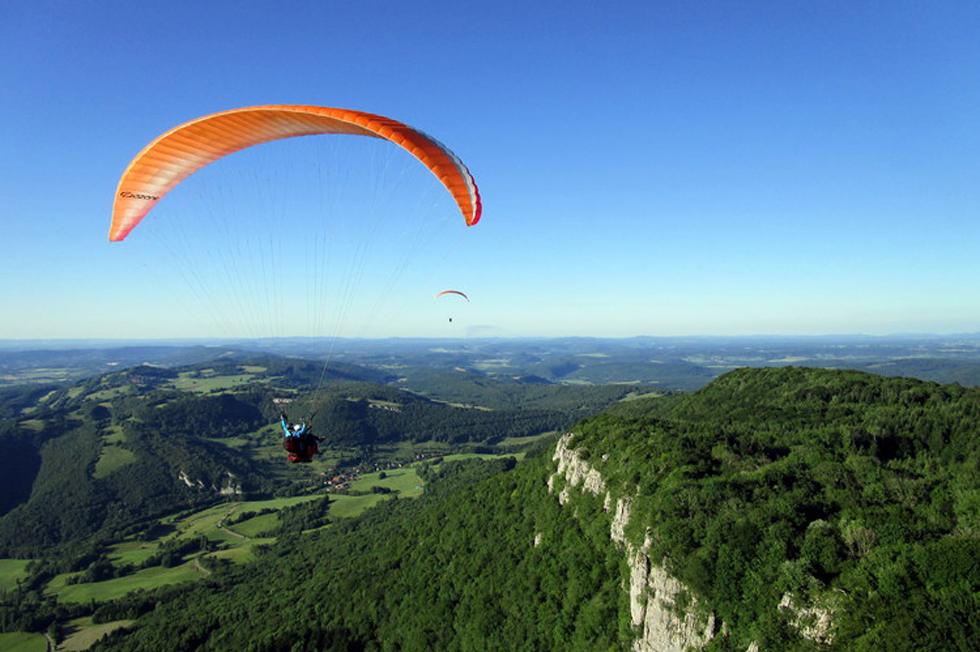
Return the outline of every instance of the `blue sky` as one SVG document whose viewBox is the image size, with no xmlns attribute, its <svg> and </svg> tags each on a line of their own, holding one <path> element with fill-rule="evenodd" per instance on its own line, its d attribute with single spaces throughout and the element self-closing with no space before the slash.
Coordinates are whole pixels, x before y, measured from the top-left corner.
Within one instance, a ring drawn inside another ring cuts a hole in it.
<svg viewBox="0 0 980 652">
<path fill-rule="evenodd" d="M 215 111 L 261 104 L 309 104 L 360 109 L 393 117 L 436 136 L 468 163 L 484 197 L 484 220 L 438 254 L 445 283 L 408 276 L 389 303 L 376 308 L 368 330 L 356 310 L 339 332 L 350 335 L 585 335 L 798 334 L 980 331 L 980 6 L 967 2 L 494 2 L 237 2 L 159 3 L 8 0 L 0 4 L 0 279 L 0 338 L 232 336 L 198 308 L 168 273 L 174 265 L 105 239 L 116 182 L 129 160 L 151 139 L 175 125 Z M 450 285 L 474 299 L 450 324 L 430 295 Z M 298 321 L 270 334 L 307 334 Z M 431 270 L 424 251 L 414 265 Z M 195 274 L 211 276 L 204 260 Z M 270 310 L 290 311 L 289 299 Z M 375 293 L 367 272 L 364 292 Z"/>
</svg>

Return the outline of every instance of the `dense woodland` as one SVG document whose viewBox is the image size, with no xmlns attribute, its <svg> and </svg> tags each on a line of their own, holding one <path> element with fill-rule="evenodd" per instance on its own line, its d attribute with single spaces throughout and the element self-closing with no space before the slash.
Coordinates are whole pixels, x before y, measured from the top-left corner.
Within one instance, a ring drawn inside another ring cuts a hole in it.
<svg viewBox="0 0 980 652">
<path fill-rule="evenodd" d="M 714 612 L 728 632 L 713 639 L 709 649 L 743 651 L 754 641 L 767 650 L 815 650 L 822 647 L 800 636 L 791 616 L 777 606 L 785 593 L 832 610 L 835 650 L 973 650 L 980 642 L 976 621 L 980 583 L 977 419 L 980 415 L 980 391 L 845 372 L 787 369 L 735 371 L 695 395 L 626 403 L 576 427 L 575 447 L 599 467 L 610 485 L 639 495 L 628 535 L 636 540 L 651 531 L 653 555 L 686 583 L 701 610 Z M 177 649 L 290 650 L 298 643 L 302 649 L 425 650 L 511 649 L 516 640 L 527 650 L 628 649 L 632 638 L 624 602 L 625 556 L 609 539 L 609 519 L 596 498 L 581 494 L 563 509 L 544 486 L 553 464 L 545 455 L 449 495 L 435 491 L 424 500 L 388 504 L 361 519 L 311 537 L 281 543 L 255 570 L 258 580 L 234 570 L 209 586 L 199 586 L 160 607 L 103 649 L 151 649 L 176 628 L 184 633 Z M 309 605 L 304 619 L 282 617 L 296 603 Z"/>
<path fill-rule="evenodd" d="M 857 372 L 790 368 L 732 371 L 696 394 L 623 404 L 580 425 L 572 445 L 588 456 L 615 487 L 634 488 L 637 498 L 629 535 L 637 542 L 650 527 L 653 557 L 663 563 L 732 629 L 733 646 L 716 639 L 713 649 L 741 649 L 754 639 L 765 649 L 805 649 L 774 607 L 787 592 L 833 612 L 838 650 L 968 650 L 980 648 L 980 629 L 974 616 L 980 606 L 980 391 L 905 379 L 888 379 Z"/>
<path fill-rule="evenodd" d="M 719 624 L 708 649 L 744 652 L 753 642 L 764 650 L 980 650 L 980 435 L 980 390 L 856 372 L 791 368 L 732 371 L 695 393 L 628 399 L 573 425 L 570 446 L 601 473 L 612 495 L 634 499 L 627 537 L 637 547 L 648 537 L 651 557 L 684 583 L 691 594 L 674 608 L 715 615 Z M 628 650 L 638 633 L 629 626 L 628 569 L 625 551 L 610 541 L 610 518 L 601 497 L 577 491 L 563 508 L 547 489 L 553 443 L 545 441 L 520 465 L 508 460 L 459 463 L 429 461 L 420 471 L 427 488 L 422 498 L 386 501 L 358 518 L 339 520 L 313 533 L 297 533 L 326 524 L 326 500 L 295 508 L 282 522 L 278 540 L 253 565 L 222 565 L 206 580 L 94 605 L 58 605 L 41 596 L 44 573 L 35 572 L 23 590 L 0 599 L 2 628 L 40 630 L 56 620 L 88 612 L 101 621 L 138 617 L 136 624 L 99 645 L 100 650 Z M 107 411 L 43 412 L 44 428 L 29 430 L 7 421 L 0 441 L 11 446 L 44 441 L 30 500 L 10 510 L 0 521 L 9 551 L 44 541 L 74 541 L 78 546 L 61 557 L 90 572 L 114 572 L 81 543 L 124 533 L 127 522 L 172 498 L 147 490 L 125 499 L 111 477 L 95 482 L 67 460 L 92 460 L 101 428 L 122 427 L 140 460 L 219 459 L 192 447 L 222 444 L 193 436 L 203 428 L 226 434 L 275 419 L 260 386 L 220 395 L 190 396 L 163 389 L 141 377 L 146 393 L 113 400 Z M 508 411 L 455 408 L 357 379 L 323 403 L 331 421 L 350 419 L 353 442 L 407 436 L 412 427 L 392 425 L 447 413 L 485 414 L 514 430 Z M 802 636 L 797 616 L 777 605 L 786 597 L 832 613 L 832 637 L 819 644 Z M 45 496 L 63 496 L 74 481 L 68 512 L 84 512 L 99 528 L 86 530 L 74 518 L 44 513 Z M 243 481 L 253 477 L 254 491 L 265 491 L 260 465 L 235 467 Z M 154 466 L 143 460 L 125 468 L 151 479 Z M 369 408 L 373 401 L 397 402 L 400 412 Z M 300 391 L 290 409 L 304 410 L 310 398 Z M 246 458 L 221 461 L 220 472 Z M 65 568 L 49 561 L 48 574 Z M 187 551 L 172 550 L 170 564 Z"/>
</svg>

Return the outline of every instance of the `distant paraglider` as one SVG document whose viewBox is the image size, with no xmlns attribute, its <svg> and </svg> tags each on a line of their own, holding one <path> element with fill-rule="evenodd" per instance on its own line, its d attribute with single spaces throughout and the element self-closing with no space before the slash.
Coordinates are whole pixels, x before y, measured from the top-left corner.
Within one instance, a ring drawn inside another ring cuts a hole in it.
<svg viewBox="0 0 980 652">
<path fill-rule="evenodd" d="M 457 295 L 463 297 L 467 302 L 471 302 L 468 296 L 462 292 L 455 290 L 445 290 L 436 294 L 434 298 L 438 298 L 445 295 L 450 294 Z M 449 316 L 449 322 L 451 323 L 453 322 L 453 318 Z"/>
<path fill-rule="evenodd" d="M 446 290 L 436 293 L 435 298 L 448 294 L 453 294 L 461 296 L 468 302 L 470 301 L 468 296 L 462 292 L 455 290 Z"/>
</svg>

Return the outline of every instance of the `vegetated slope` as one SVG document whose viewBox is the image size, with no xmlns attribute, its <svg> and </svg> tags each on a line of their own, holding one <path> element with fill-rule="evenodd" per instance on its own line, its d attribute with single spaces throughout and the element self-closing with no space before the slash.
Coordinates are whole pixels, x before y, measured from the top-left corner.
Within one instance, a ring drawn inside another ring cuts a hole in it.
<svg viewBox="0 0 980 652">
<path fill-rule="evenodd" d="M 980 391 L 904 379 L 883 378 L 859 372 L 785 368 L 734 371 L 693 395 L 619 406 L 581 426 L 570 445 L 593 464 L 612 490 L 633 499 L 628 537 L 637 548 L 648 542 L 650 557 L 680 579 L 699 600 L 700 609 L 724 621 L 728 634 L 711 640 L 710 649 L 744 650 L 754 641 L 763 649 L 809 649 L 800 631 L 842 650 L 898 650 L 979 649 L 980 635 L 975 618 L 980 584 Z M 828 625 L 819 635 L 812 629 L 822 613 Z M 797 610 L 776 608 L 789 600 Z"/>
<path fill-rule="evenodd" d="M 13 416 L 0 422 L 0 554 L 39 554 L 50 545 L 89 538 L 99 531 L 110 537 L 137 523 L 169 512 L 217 500 L 228 494 L 270 494 L 280 489 L 267 456 L 252 456 L 251 449 L 278 445 L 278 409 L 273 397 L 290 397 L 289 415 L 297 420 L 314 414 L 314 431 L 327 437 L 327 445 L 356 448 L 401 441 L 424 441 L 493 443 L 509 436 L 527 436 L 566 427 L 592 409 L 603 407 L 629 393 L 629 388 L 581 388 L 568 400 L 541 399 L 535 386 L 514 385 L 529 396 L 522 402 L 518 392 L 510 395 L 515 406 L 494 410 L 454 407 L 365 379 L 385 379 L 384 374 L 352 365 L 332 364 L 325 375 L 322 363 L 267 357 L 230 360 L 226 358 L 173 370 L 144 364 L 43 393 L 9 390 L 4 397 Z M 211 388 L 203 394 L 196 382 Z"/>
<path fill-rule="evenodd" d="M 20 442 L 28 462 L 36 454 L 40 459 L 31 478 L 22 473 L 16 495 L 27 500 L 14 506 L 0 518 L 0 555 L 40 555 L 51 545 L 87 539 L 100 530 L 113 537 L 130 525 L 186 507 L 213 502 L 221 492 L 252 491 L 263 488 L 263 478 L 250 460 L 219 444 L 178 432 L 161 431 L 134 420 L 113 425 L 109 419 L 96 419 L 92 415 L 68 416 L 61 410 L 38 414 L 45 425 L 42 431 L 28 435 L 35 443 L 29 447 L 22 429 L 9 436 L 0 436 L 0 443 Z M 100 459 L 109 448 L 121 461 L 107 472 L 100 473 Z M 119 442 L 107 443 L 114 436 Z"/>
<path fill-rule="evenodd" d="M 245 650 L 626 650 L 641 632 L 631 627 L 631 575 L 641 549 L 687 587 L 659 608 L 665 620 L 694 612 L 708 622 L 706 649 L 721 650 L 926 650 L 980 648 L 976 619 L 980 589 L 980 446 L 977 435 L 980 391 L 854 372 L 785 368 L 732 371 L 696 394 L 624 403 L 575 427 L 565 442 L 602 480 L 595 496 L 585 491 L 564 492 L 564 507 L 546 487 L 556 463 L 541 457 L 455 493 L 434 491 L 419 502 L 393 501 L 359 519 L 316 535 L 282 541 L 253 568 L 230 571 L 167 601 L 99 649 Z M 609 541 L 618 500 L 632 504 L 625 532 L 628 551 Z"/>
<path fill-rule="evenodd" d="M 325 531 L 281 541 L 253 566 L 217 574 L 204 585 L 192 586 L 160 603 L 130 630 L 97 647 L 103 650 L 382 650 L 609 650 L 626 648 L 631 633 L 621 628 L 618 615 L 626 598 L 620 588 L 620 555 L 573 517 L 561 509 L 544 487 L 550 463 L 542 457 L 509 472 L 507 461 L 443 463 L 442 477 L 428 477 L 432 491 L 415 501 L 388 501 L 358 519 L 337 524 Z M 121 609 L 104 613 L 104 618 L 134 614 Z M 476 478 L 492 477 L 466 489 Z"/>
</svg>

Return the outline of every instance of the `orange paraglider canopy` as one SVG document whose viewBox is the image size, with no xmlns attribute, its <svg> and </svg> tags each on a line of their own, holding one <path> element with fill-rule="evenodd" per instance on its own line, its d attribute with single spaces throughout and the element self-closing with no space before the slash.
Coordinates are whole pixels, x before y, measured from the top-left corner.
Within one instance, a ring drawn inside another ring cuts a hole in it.
<svg viewBox="0 0 980 652">
<path fill-rule="evenodd" d="M 462 292 L 454 290 L 445 290 L 436 294 L 434 298 L 437 298 L 444 295 L 449 294 L 453 294 L 461 296 L 469 302 L 470 301 L 467 295 Z"/>
<path fill-rule="evenodd" d="M 481 217 L 482 207 L 478 189 L 472 176 L 460 159 L 442 144 L 420 131 L 392 119 L 360 111 L 313 106 L 269 105 L 225 111 L 193 120 L 164 133 L 149 144 L 134 158 L 121 177 L 116 193 L 109 241 L 122 241 L 164 195 L 197 170 L 229 154 L 254 145 L 291 137 L 321 134 L 343 134 L 368 136 L 388 140 L 402 147 L 426 165 L 451 193 L 469 226 L 475 225 Z"/>
</svg>

